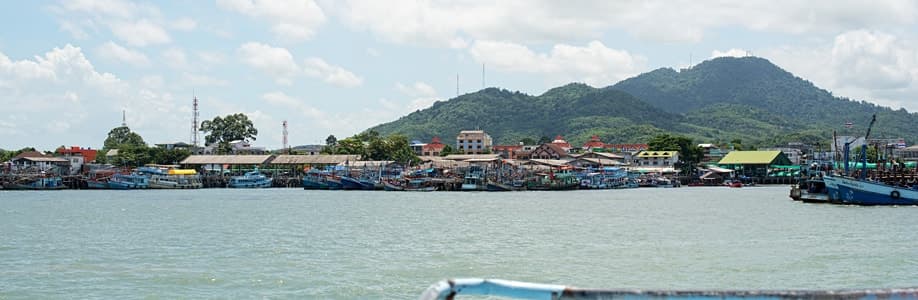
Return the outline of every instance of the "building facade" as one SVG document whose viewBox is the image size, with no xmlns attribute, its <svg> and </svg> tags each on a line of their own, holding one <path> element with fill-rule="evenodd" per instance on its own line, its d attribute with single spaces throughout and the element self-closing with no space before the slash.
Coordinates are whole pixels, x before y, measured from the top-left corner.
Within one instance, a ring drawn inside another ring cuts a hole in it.
<svg viewBox="0 0 918 300">
<path fill-rule="evenodd" d="M 644 167 L 658 167 L 663 168 L 674 167 L 679 160 L 679 151 L 654 151 L 648 150 L 646 151 L 641 151 L 632 157 L 634 165 Z"/>
<path fill-rule="evenodd" d="M 421 151 L 420 155 L 425 156 L 441 156 L 442 153 L 446 145 L 442 143 L 439 137 L 435 136 L 432 139 L 430 143 L 425 144 L 421 147 Z"/>
<path fill-rule="evenodd" d="M 484 130 L 462 130 L 456 138 L 457 151 L 464 154 L 476 154 L 489 153 L 492 145 L 492 139 Z"/>
</svg>

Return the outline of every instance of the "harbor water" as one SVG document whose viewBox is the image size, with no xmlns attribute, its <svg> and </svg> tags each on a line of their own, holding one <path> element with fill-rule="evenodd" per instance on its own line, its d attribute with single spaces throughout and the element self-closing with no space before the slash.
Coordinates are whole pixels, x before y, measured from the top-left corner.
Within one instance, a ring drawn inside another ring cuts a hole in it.
<svg viewBox="0 0 918 300">
<path fill-rule="evenodd" d="M 414 299 L 429 285 L 444 278 L 465 277 L 495 278 L 601 288 L 684 289 L 815 289 L 901 287 L 918 287 L 918 207 L 866 207 L 806 204 L 789 200 L 787 186 L 730 189 L 723 187 L 502 193 L 318 191 L 295 189 L 232 190 L 228 189 L 112 191 L 73 190 L 38 192 L 0 191 L 0 299 L 125 298 L 225 298 Z"/>
</svg>

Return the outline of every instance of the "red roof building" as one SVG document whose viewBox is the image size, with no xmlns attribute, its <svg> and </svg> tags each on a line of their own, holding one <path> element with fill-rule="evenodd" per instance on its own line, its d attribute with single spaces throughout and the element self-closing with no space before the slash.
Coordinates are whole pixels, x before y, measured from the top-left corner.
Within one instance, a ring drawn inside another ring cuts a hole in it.
<svg viewBox="0 0 918 300">
<path fill-rule="evenodd" d="M 569 152 L 573 148 L 570 143 L 569 144 L 566 140 L 565 141 L 561 135 L 557 135 L 553 141 L 550 143 L 556 145 L 563 149 L 565 152 Z"/>
<path fill-rule="evenodd" d="M 582 147 L 583 150 L 589 150 L 597 148 L 604 148 L 605 144 L 601 141 L 597 135 L 593 135 L 589 141 L 585 143 Z"/>
<path fill-rule="evenodd" d="M 431 142 L 427 144 L 422 147 L 422 156 L 440 156 L 443 150 L 446 145 L 442 143 L 439 137 L 436 136 L 432 138 Z"/>
<path fill-rule="evenodd" d="M 88 148 L 82 148 L 77 146 L 73 146 L 69 149 L 65 148 L 58 148 L 57 153 L 63 156 L 81 156 L 84 158 L 84 162 L 88 163 L 94 161 L 97 155 L 97 150 Z"/>
</svg>

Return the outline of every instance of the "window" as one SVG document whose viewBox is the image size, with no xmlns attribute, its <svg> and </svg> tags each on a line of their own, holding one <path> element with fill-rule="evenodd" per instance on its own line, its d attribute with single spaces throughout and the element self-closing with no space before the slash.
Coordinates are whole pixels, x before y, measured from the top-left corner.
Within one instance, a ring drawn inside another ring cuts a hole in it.
<svg viewBox="0 0 918 300">
<path fill-rule="evenodd" d="M 479 138 L 477 141 L 477 143 L 481 143 L 482 142 Z"/>
</svg>

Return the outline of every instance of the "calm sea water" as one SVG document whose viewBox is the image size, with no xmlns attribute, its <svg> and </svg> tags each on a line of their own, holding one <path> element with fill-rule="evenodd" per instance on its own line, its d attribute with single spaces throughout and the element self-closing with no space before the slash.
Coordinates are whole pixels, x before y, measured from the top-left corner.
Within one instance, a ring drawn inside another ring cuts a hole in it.
<svg viewBox="0 0 918 300">
<path fill-rule="evenodd" d="M 588 287 L 686 289 L 750 289 L 895 287 L 918 286 L 918 207 L 861 207 L 801 204 L 788 199 L 788 187 L 646 189 L 596 191 L 485 193 L 425 193 L 306 191 L 299 189 L 238 190 L 0 192 L 0 299 L 97 298 L 379 298 L 414 299 L 429 285 L 444 278 L 463 277 L 497 278 Z"/>
</svg>

